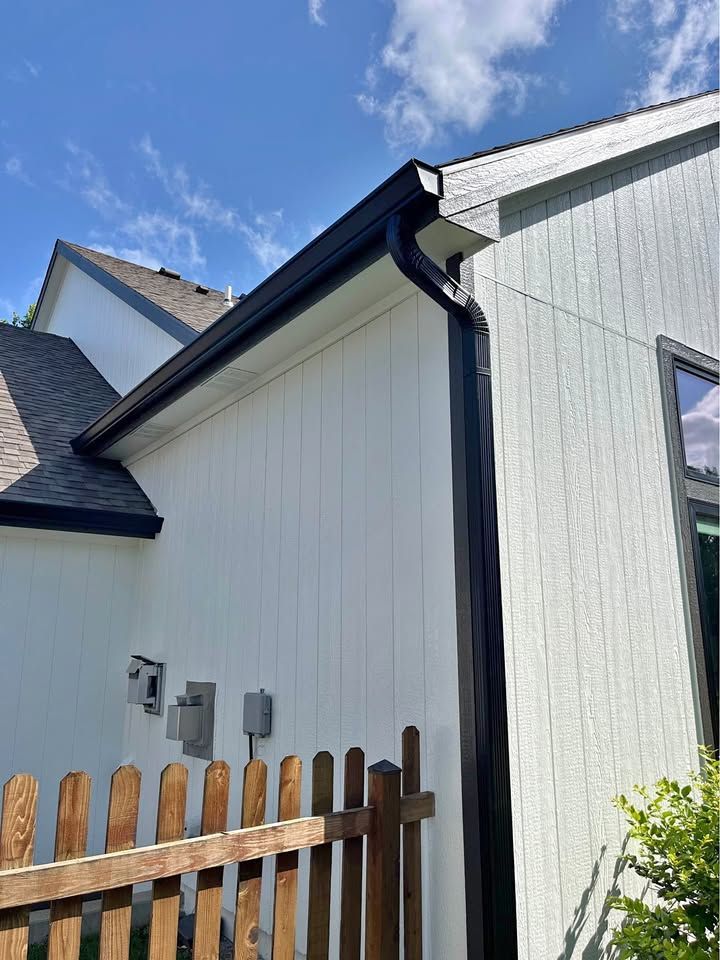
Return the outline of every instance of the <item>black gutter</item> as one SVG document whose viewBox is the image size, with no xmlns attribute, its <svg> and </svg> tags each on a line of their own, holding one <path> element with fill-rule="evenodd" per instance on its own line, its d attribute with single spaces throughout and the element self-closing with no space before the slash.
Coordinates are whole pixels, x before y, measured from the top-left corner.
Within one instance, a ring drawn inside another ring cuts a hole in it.
<svg viewBox="0 0 720 960">
<path fill-rule="evenodd" d="M 489 328 L 480 305 L 459 283 L 460 255 L 447 265 L 457 276 L 455 280 L 423 253 L 415 240 L 416 225 L 400 213 L 391 218 L 387 228 L 387 246 L 399 270 L 448 313 L 456 589 L 467 935 L 467 957 L 515 960 L 517 951 L 514 863 L 508 747 L 508 731 L 495 474 Z"/>
<path fill-rule="evenodd" d="M 206 380 L 236 357 L 273 333 L 387 253 L 385 234 L 388 219 L 400 210 L 407 210 L 420 228 L 437 217 L 441 183 L 441 174 L 434 168 L 413 160 L 409 162 L 263 282 L 186 347 L 173 356 L 71 442 L 74 452 L 86 455 L 98 455 L 192 388 Z"/>
<path fill-rule="evenodd" d="M 121 511 L 77 508 L 15 500 L 0 497 L 0 526 L 7 526 L 109 535 L 147 539 L 152 539 L 162 528 L 164 518 L 151 514 L 126 513 Z"/>
<path fill-rule="evenodd" d="M 72 248 L 61 240 L 57 240 L 46 276 L 38 299 L 32 326 L 38 316 L 56 258 L 60 255 L 153 323 L 182 345 L 187 345 L 197 338 L 197 332 L 174 316 Z"/>
</svg>

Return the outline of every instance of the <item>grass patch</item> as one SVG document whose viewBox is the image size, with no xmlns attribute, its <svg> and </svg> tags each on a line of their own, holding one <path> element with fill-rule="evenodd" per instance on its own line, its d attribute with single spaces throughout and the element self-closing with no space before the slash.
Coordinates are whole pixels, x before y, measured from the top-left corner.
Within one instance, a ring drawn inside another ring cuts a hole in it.
<svg viewBox="0 0 720 960">
<path fill-rule="evenodd" d="M 148 947 L 148 932 L 147 927 L 131 931 L 129 960 L 146 960 Z M 99 954 L 99 935 L 93 935 L 82 938 L 79 956 L 79 960 L 98 960 Z M 28 953 L 28 960 L 47 960 L 47 942 L 31 946 Z M 177 958 L 188 958 L 188 951 L 178 950 Z"/>
</svg>

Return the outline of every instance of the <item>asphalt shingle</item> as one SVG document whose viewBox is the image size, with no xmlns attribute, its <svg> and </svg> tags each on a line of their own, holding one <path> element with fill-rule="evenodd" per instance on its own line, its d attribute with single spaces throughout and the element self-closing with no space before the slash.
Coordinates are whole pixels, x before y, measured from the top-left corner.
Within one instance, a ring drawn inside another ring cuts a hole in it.
<svg viewBox="0 0 720 960">
<path fill-rule="evenodd" d="M 202 332 L 231 307 L 224 302 L 224 292 L 205 287 L 207 293 L 197 292 L 198 283 L 172 277 L 151 269 L 75 244 L 63 241 L 67 246 L 106 272 L 160 307 L 198 333 Z M 233 305 L 243 298 L 233 296 Z"/>
<path fill-rule="evenodd" d="M 69 441 L 120 397 L 69 339 L 50 334 L 0 324 L 0 500 L 89 509 L 152 517 L 156 515 L 153 506 L 127 470 L 115 461 L 80 457 L 72 452 Z"/>
</svg>

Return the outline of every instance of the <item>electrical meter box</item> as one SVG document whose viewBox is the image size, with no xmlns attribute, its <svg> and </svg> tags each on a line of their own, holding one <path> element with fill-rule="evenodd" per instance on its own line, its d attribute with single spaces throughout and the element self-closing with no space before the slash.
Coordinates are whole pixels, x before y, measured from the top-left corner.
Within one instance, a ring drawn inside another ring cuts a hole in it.
<svg viewBox="0 0 720 960">
<path fill-rule="evenodd" d="M 263 737 L 270 735 L 271 725 L 272 699 L 262 688 L 259 692 L 248 692 L 244 693 L 243 712 L 243 732 L 249 735 Z"/>
</svg>

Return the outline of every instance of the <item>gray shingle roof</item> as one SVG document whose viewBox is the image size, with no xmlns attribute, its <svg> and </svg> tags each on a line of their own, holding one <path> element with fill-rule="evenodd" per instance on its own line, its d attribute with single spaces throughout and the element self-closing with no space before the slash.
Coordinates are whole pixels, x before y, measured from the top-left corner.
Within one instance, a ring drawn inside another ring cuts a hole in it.
<svg viewBox="0 0 720 960">
<path fill-rule="evenodd" d="M 63 241 L 71 249 L 169 313 L 198 333 L 203 331 L 231 307 L 224 302 L 224 292 L 208 288 L 208 293 L 197 293 L 197 283 L 164 275 L 154 270 L 75 244 Z M 241 297 L 233 297 L 233 303 L 238 303 Z"/>
<path fill-rule="evenodd" d="M 79 456 L 72 452 L 69 441 L 118 399 L 118 395 L 89 362 L 71 340 L 54 335 L 0 324 L 0 517 L 9 502 L 59 508 L 112 511 L 119 515 L 155 518 L 153 506 L 127 470 L 116 462 Z"/>
</svg>

